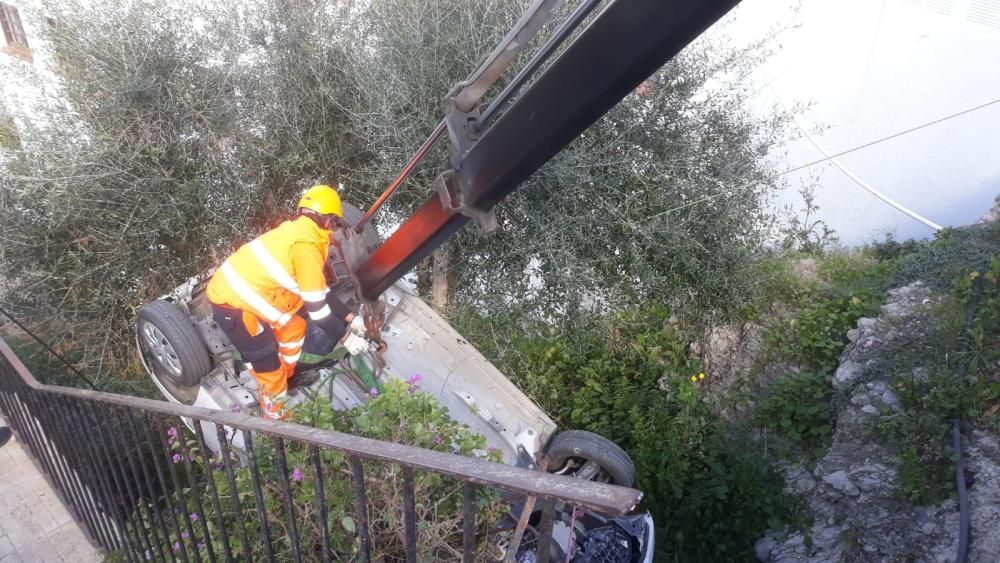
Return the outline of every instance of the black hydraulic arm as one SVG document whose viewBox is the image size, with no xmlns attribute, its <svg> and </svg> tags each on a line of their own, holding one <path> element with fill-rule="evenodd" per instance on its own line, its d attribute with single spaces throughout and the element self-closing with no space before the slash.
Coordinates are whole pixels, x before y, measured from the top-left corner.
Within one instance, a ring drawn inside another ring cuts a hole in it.
<svg viewBox="0 0 1000 563">
<path fill-rule="evenodd" d="M 428 199 L 399 229 L 380 246 L 356 272 L 364 299 L 373 300 L 471 219 L 491 212 L 492 208 L 544 164 L 701 33 L 737 4 L 739 0 L 617 0 L 607 6 L 565 51 L 503 115 L 465 146 L 460 142 L 448 171 L 439 180 L 439 194 Z M 474 116 L 469 116 L 468 130 L 474 129 Z"/>
</svg>

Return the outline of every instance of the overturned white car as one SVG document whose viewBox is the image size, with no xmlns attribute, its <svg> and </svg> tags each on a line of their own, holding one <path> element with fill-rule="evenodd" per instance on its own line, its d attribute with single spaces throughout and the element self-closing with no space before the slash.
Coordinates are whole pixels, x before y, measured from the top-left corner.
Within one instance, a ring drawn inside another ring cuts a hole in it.
<svg viewBox="0 0 1000 563">
<path fill-rule="evenodd" d="M 422 389 L 432 394 L 452 417 L 485 437 L 489 447 L 500 449 L 505 463 L 534 469 L 544 453 L 550 472 L 625 486 L 634 485 L 634 466 L 628 455 L 612 442 L 591 432 L 572 430 L 557 433 L 555 422 L 435 312 L 400 281 L 382 295 L 384 314 L 379 314 L 379 335 L 386 345 L 381 353 L 373 349 L 358 356 L 349 356 L 317 327 L 309 325 L 297 373 L 316 369 L 321 375 L 312 385 L 291 389 L 287 407 L 317 395 L 327 398 L 335 409 L 348 410 L 369 398 L 371 389 L 393 378 L 405 380 L 420 374 Z M 257 383 L 213 318 L 205 290 L 211 271 L 188 280 L 169 294 L 139 308 L 137 324 L 137 345 L 142 364 L 168 401 L 212 409 L 258 413 Z M 653 526 L 647 514 L 609 520 L 593 513 L 577 518 L 561 518 L 556 522 L 553 543 L 565 553 L 571 540 L 576 542 L 574 561 L 652 562 Z M 339 244 L 331 245 L 328 267 L 337 275 L 331 292 L 356 311 L 357 304 L 351 272 L 381 241 L 369 224 L 360 236 L 347 229 L 338 231 Z M 362 214 L 355 208 L 345 204 L 345 220 L 355 225 Z M 524 542 L 517 560 L 533 561 L 531 541 Z M 207 446 L 219 451 L 213 432 L 206 432 Z M 242 446 L 242 435 L 230 436 L 237 450 Z M 571 535 L 568 524 L 572 523 L 578 532 Z"/>
</svg>

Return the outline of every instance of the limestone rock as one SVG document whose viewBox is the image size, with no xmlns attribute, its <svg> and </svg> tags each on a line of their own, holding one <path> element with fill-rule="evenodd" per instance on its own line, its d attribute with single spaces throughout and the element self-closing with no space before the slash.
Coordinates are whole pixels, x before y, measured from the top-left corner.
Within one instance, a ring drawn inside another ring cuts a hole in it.
<svg viewBox="0 0 1000 563">
<path fill-rule="evenodd" d="M 979 224 L 983 224 L 1000 221 L 1000 194 L 998 194 L 994 201 L 994 205 L 976 222 Z"/>
<path fill-rule="evenodd" d="M 836 411 L 836 428 L 830 448 L 810 473 L 803 469 L 785 470 L 786 490 L 800 497 L 812 517 L 811 544 L 806 543 L 801 533 L 784 535 L 770 530 L 754 547 L 759 560 L 777 563 L 811 563 L 841 561 L 883 562 L 910 561 L 924 563 L 954 561 L 958 543 L 959 514 L 956 503 L 949 500 L 933 507 L 915 506 L 899 498 L 898 466 L 893 453 L 879 441 L 872 439 L 865 423 L 875 416 L 890 416 L 905 409 L 889 384 L 890 370 L 877 369 L 880 354 L 889 346 L 903 346 L 927 332 L 933 320 L 928 308 L 942 299 L 919 282 L 892 290 L 877 319 L 860 319 L 832 380 L 835 388 L 845 394 Z M 968 562 L 1000 562 L 1000 443 L 995 435 L 976 430 L 967 437 L 963 452 L 968 471 L 972 542 Z M 913 376 L 924 379 L 928 371 L 917 367 Z"/>
</svg>

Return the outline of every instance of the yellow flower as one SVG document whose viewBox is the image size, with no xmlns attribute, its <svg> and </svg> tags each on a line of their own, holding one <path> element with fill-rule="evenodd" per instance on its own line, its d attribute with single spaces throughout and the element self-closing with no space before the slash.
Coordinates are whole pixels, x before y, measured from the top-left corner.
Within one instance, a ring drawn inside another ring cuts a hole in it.
<svg viewBox="0 0 1000 563">
<path fill-rule="evenodd" d="M 697 377 L 695 376 L 691 376 L 691 380 L 692 382 L 696 382 L 697 381 Z"/>
<path fill-rule="evenodd" d="M 698 378 L 699 379 L 703 379 L 705 378 L 705 374 L 703 373 L 699 373 Z"/>
<path fill-rule="evenodd" d="M 851 302 L 852 304 L 857 305 L 861 304 L 861 300 L 859 298 L 855 296 L 856 297 L 852 297 Z"/>
</svg>

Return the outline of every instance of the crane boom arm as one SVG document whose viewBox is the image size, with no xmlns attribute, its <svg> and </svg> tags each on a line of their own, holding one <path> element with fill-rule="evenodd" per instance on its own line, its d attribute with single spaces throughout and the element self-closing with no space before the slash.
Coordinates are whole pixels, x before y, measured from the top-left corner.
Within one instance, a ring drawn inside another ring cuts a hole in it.
<svg viewBox="0 0 1000 563">
<path fill-rule="evenodd" d="M 474 217 L 486 224 L 494 206 L 653 73 L 733 7 L 740 0 L 618 0 L 608 5 L 561 55 L 499 119 L 480 134 L 469 126 L 476 115 L 449 108 L 449 131 L 456 148 L 449 170 L 438 179 L 438 195 L 432 196 L 360 266 L 356 273 L 363 298 L 373 300 Z"/>
</svg>

